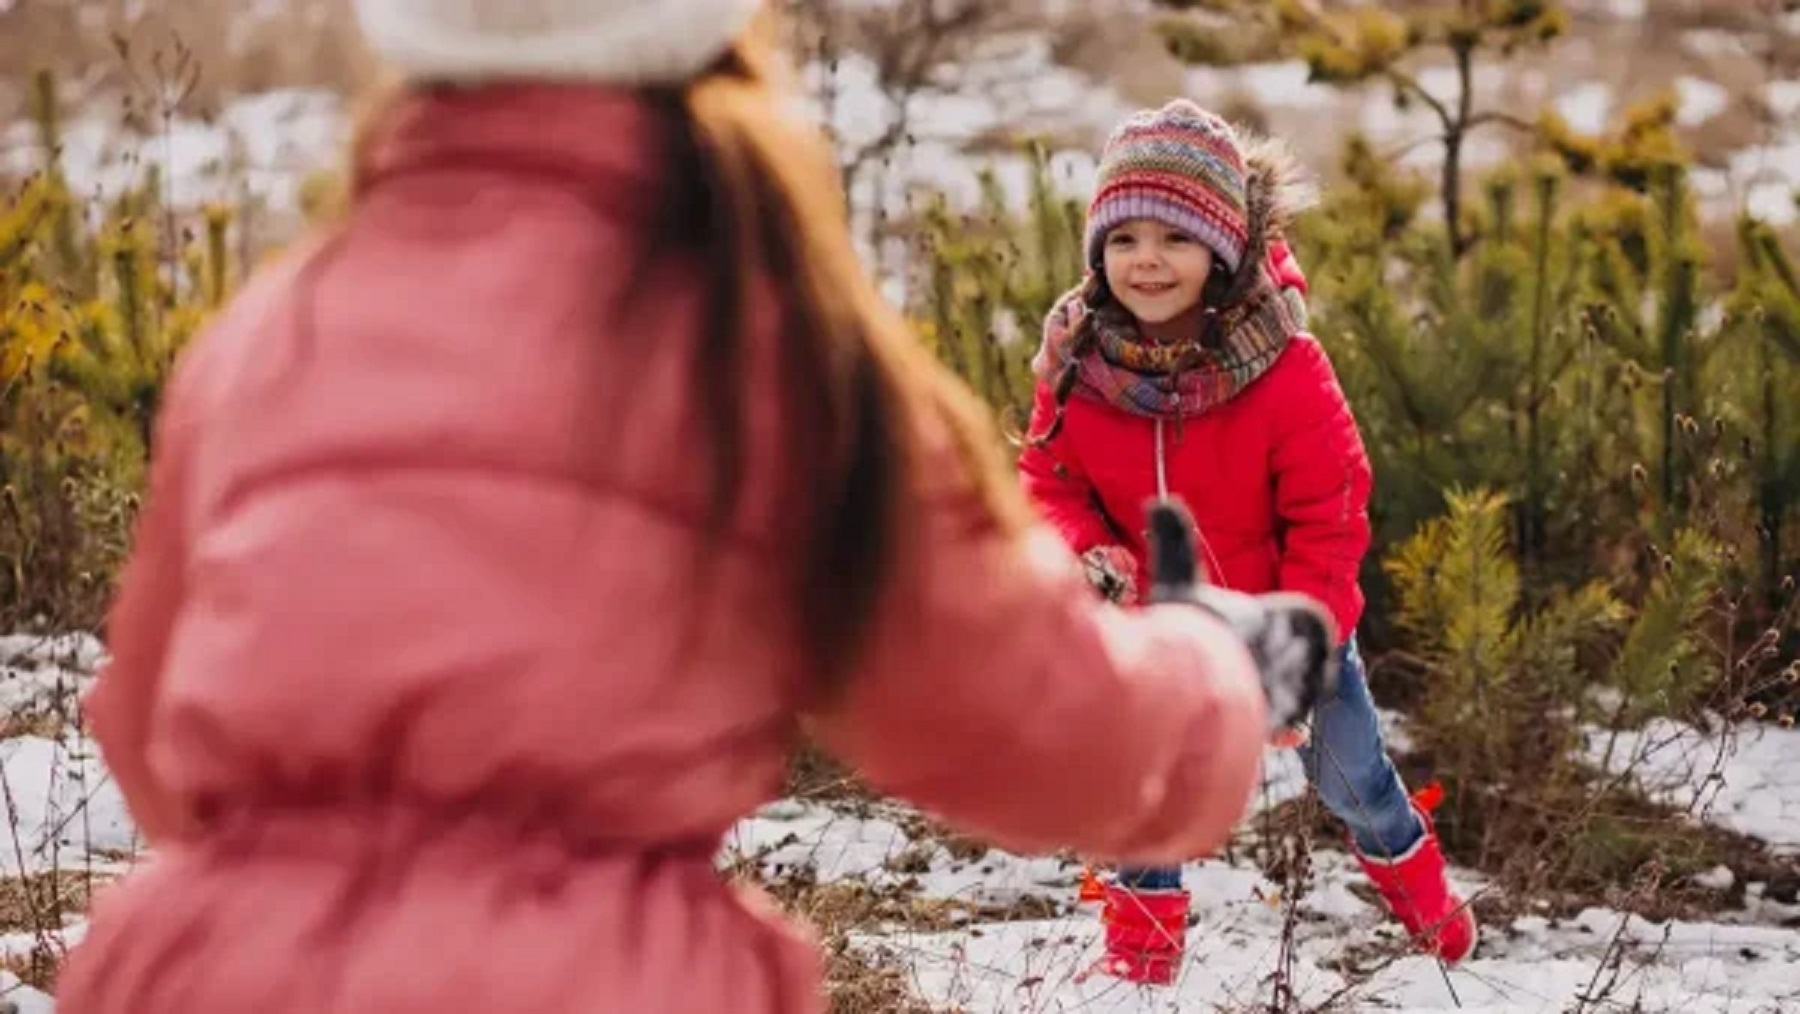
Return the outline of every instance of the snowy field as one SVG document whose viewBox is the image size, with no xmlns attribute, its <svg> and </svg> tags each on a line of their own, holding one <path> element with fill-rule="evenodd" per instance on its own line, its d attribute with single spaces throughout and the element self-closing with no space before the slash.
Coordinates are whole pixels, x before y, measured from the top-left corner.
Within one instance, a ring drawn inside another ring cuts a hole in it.
<svg viewBox="0 0 1800 1014">
<path fill-rule="evenodd" d="M 1291 955 L 1283 945 L 1290 901 L 1247 860 L 1192 863 L 1187 872 L 1198 920 L 1177 986 L 1149 992 L 1083 973 L 1098 956 L 1100 927 L 1093 909 L 1074 905 L 1078 868 L 1054 859 L 954 854 L 938 841 L 912 839 L 903 810 L 843 813 L 822 804 L 782 800 L 741 823 L 723 844 L 720 863 L 755 862 L 774 878 L 808 867 L 825 883 L 854 883 L 967 906 L 1056 914 L 1026 920 L 972 915 L 950 931 L 871 926 L 855 942 L 869 958 L 900 968 L 915 995 L 930 1006 L 979 1012 L 1249 1011 L 1270 1003 L 1282 969 L 1301 1010 L 1510 1013 L 1580 1010 L 1752 1014 L 1800 1011 L 1800 908 L 1770 900 L 1766 884 L 1746 884 L 1746 907 L 1710 922 L 1651 924 L 1597 908 L 1560 922 L 1536 916 L 1484 929 L 1476 959 L 1452 972 L 1401 951 L 1392 924 L 1360 894 L 1363 877 L 1340 851 L 1317 851 L 1312 888 L 1298 901 Z M 101 650 L 92 639 L 0 637 L 0 779 L 10 839 L 0 843 L 0 878 L 67 871 L 122 873 L 137 845 L 131 821 L 68 702 L 87 682 Z M 72 115 L 65 127 L 64 164 L 78 192 L 113 197 L 157 163 L 179 205 L 256 194 L 275 216 L 292 214 L 306 173 L 337 165 L 347 130 L 342 104 L 324 92 L 282 91 L 237 99 L 209 123 L 177 119 L 166 136 L 138 140 L 118 135 L 116 110 Z M 1631 776 L 1654 795 L 1782 851 L 1800 853 L 1800 733 L 1771 729 L 1718 740 L 1663 723 L 1613 743 L 1613 757 L 1638 761 Z M 866 182 L 855 196 L 860 209 L 903 202 L 910 187 L 923 182 L 973 200 L 978 161 L 961 154 L 964 141 L 1007 124 L 1099 133 L 1130 106 L 1114 90 L 1049 66 L 1046 47 L 1026 44 L 1006 53 L 1013 91 L 928 96 L 913 107 L 917 141 L 897 157 L 879 194 Z M 1380 91 L 1350 97 L 1307 82 L 1301 64 L 1285 63 L 1187 75 L 1187 94 L 1211 102 L 1236 89 L 1253 93 L 1277 122 L 1357 124 L 1390 143 L 1411 139 L 1429 124 L 1419 110 L 1400 114 Z M 1743 203 L 1777 221 L 1791 221 L 1800 162 L 1800 82 L 1776 81 L 1760 94 L 1780 124 L 1766 138 L 1697 173 L 1696 188 L 1720 211 Z M 839 64 L 830 121 L 850 143 L 879 137 L 892 115 L 865 60 Z M 1578 129 L 1599 129 L 1619 105 L 1611 84 L 1542 81 L 1525 90 L 1555 105 Z M 1684 125 L 1698 125 L 1725 111 L 1727 96 L 1711 81 L 1675 76 Z M 1297 797 L 1305 789 L 1293 753 L 1270 753 L 1263 808 Z M 24 172 L 35 165 L 29 124 L 0 125 L 0 172 Z M 0 1000 L 27 1014 L 53 1011 L 53 1001 L 0 970 Z M 1057 180 L 1076 194 L 1088 185 L 1092 158 L 1072 154 L 1056 162 Z M 0 961 L 20 958 L 46 943 L 37 934 L 0 929 Z M 1021 161 L 998 158 L 996 168 L 1013 194 L 1023 194 Z M 1484 134 L 1468 154 L 1474 165 L 1507 157 Z M 84 924 L 78 919 L 53 932 L 63 946 L 78 942 Z M 1453 878 L 1472 891 L 1482 878 L 1459 870 Z M 1615 0 L 1623 12 L 1642 11 L 1641 0 Z M 1607 744 L 1597 735 L 1588 748 L 1597 761 Z M 1446 80 L 1428 70 L 1426 85 L 1440 91 Z M 1696 31 L 1687 46 L 1705 48 L 1708 36 Z"/>
<path fill-rule="evenodd" d="M 856 941 L 870 953 L 900 965 L 920 999 L 938 1008 L 984 1012 L 1249 1011 L 1273 999 L 1272 977 L 1283 964 L 1283 928 L 1287 913 L 1278 888 L 1249 865 L 1210 860 L 1186 867 L 1197 923 L 1189 929 L 1187 957 L 1174 987 L 1148 990 L 1085 973 L 1101 954 L 1099 922 L 1092 905 L 1073 907 L 1078 869 L 1048 859 L 1022 859 L 995 852 L 969 862 L 938 848 L 926 873 L 896 873 L 886 866 L 893 856 L 917 851 L 895 821 L 840 816 L 823 807 L 782 802 L 740 825 L 728 847 L 759 857 L 772 874 L 797 864 L 813 864 L 822 881 L 856 877 L 877 887 L 915 880 L 920 896 L 1002 906 L 1036 896 L 1075 910 L 1050 920 L 969 923 L 951 932 L 868 933 Z M 1559 923 L 1533 916 L 1500 927 L 1486 926 L 1475 959 L 1449 971 L 1430 958 L 1406 955 L 1386 914 L 1351 890 L 1363 876 L 1341 851 L 1315 851 L 1315 883 L 1301 901 L 1287 980 L 1301 1009 L 1414 1012 L 1477 1011 L 1487 1014 L 1550 1014 L 1575 1009 L 1584 994 L 1604 998 L 1596 1010 L 1770 1013 L 1800 1010 L 1800 929 L 1800 908 L 1754 901 L 1755 909 L 1720 922 L 1655 924 L 1594 908 Z M 1465 891 L 1479 890 L 1483 878 L 1458 870 L 1452 878 Z M 1786 745 L 1800 761 L 1800 737 Z"/>
<path fill-rule="evenodd" d="M 1059 859 L 970 852 L 908 833 L 917 815 L 893 805 L 841 807 L 789 799 L 775 802 L 739 824 L 722 845 L 719 865 L 756 864 L 771 881 L 803 871 L 825 884 L 856 885 L 966 913 L 938 933 L 872 925 L 852 940 L 868 958 L 898 969 L 918 999 L 935 1008 L 979 1012 L 1249 1011 L 1272 1000 L 1276 973 L 1284 967 L 1299 1010 L 1433 1012 L 1457 1010 L 1493 1014 L 1573 1011 L 1590 995 L 1588 1010 L 1752 1014 L 1800 1010 L 1800 908 L 1767 899 L 1762 884 L 1747 884 L 1746 907 L 1708 922 L 1653 924 L 1596 907 L 1560 922 L 1533 916 L 1484 928 L 1476 959 L 1453 971 L 1405 952 L 1392 923 L 1366 898 L 1361 875 L 1342 851 L 1316 849 L 1312 886 L 1293 907 L 1248 859 L 1198 861 L 1187 868 L 1197 922 L 1190 930 L 1188 955 L 1176 986 L 1148 991 L 1084 973 L 1100 954 L 1100 927 L 1093 906 L 1075 902 L 1079 867 Z M 129 819 L 90 743 L 75 731 L 70 696 L 88 685 L 102 649 L 90 638 L 0 637 L 0 707 L 27 731 L 0 741 L 0 771 L 13 840 L 0 849 L 0 878 L 52 870 L 122 873 L 136 844 Z M 1708 818 L 1786 849 L 1800 849 L 1800 733 L 1772 730 L 1717 741 L 1665 724 L 1615 745 L 1615 756 L 1639 756 L 1640 778 L 1672 801 L 1716 766 L 1724 778 L 1707 786 Z M 1271 752 L 1259 809 L 1296 797 L 1303 787 L 1291 752 Z M 0 972 L 0 994 L 26 1014 L 54 1011 L 53 1000 Z M 41 943 L 37 934 L 0 931 L 0 958 L 21 958 Z M 1456 870 L 1452 879 L 1472 893 L 1485 883 L 1478 874 Z M 77 917 L 57 934 L 64 945 L 76 943 L 84 926 Z M 1283 954 L 1289 907 L 1296 909 L 1292 954 Z"/>
</svg>

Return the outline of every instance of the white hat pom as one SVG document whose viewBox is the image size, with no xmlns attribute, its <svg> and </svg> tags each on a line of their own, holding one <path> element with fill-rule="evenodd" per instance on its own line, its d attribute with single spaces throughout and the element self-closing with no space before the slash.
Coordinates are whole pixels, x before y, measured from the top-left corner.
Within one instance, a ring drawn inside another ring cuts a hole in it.
<svg viewBox="0 0 1800 1014">
<path fill-rule="evenodd" d="M 700 73 L 737 39 L 765 0 L 354 0 L 355 12 L 371 50 L 407 77 L 458 82 L 502 78 L 584 80 L 639 86 L 679 83 Z"/>
</svg>

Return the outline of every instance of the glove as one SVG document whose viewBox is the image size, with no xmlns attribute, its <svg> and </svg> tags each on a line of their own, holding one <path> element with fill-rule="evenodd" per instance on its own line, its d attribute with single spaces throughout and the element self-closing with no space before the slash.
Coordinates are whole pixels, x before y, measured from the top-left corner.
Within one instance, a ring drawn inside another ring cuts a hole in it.
<svg viewBox="0 0 1800 1014">
<path fill-rule="evenodd" d="M 1329 613 L 1321 604 L 1304 595 L 1283 592 L 1249 595 L 1197 582 L 1192 520 L 1185 510 L 1176 503 L 1163 502 L 1149 508 L 1151 587 L 1147 596 L 1148 602 L 1185 602 L 1208 610 L 1232 628 L 1245 643 L 1258 669 L 1267 700 L 1271 735 L 1279 742 L 1292 742 L 1297 726 L 1335 686 L 1337 675 L 1336 631 Z"/>
<path fill-rule="evenodd" d="M 1260 673 L 1269 708 L 1272 735 L 1287 731 L 1311 714 L 1314 707 L 1336 683 L 1336 639 L 1328 612 L 1310 597 L 1291 593 L 1274 593 L 1252 596 L 1209 585 L 1193 586 L 1187 600 L 1216 614 L 1238 633 L 1248 647 Z"/>
<path fill-rule="evenodd" d="M 1125 605 L 1135 604 L 1138 598 L 1135 561 L 1128 550 L 1121 546 L 1107 545 L 1092 547 L 1080 557 L 1089 583 L 1105 598 L 1114 603 Z"/>
</svg>

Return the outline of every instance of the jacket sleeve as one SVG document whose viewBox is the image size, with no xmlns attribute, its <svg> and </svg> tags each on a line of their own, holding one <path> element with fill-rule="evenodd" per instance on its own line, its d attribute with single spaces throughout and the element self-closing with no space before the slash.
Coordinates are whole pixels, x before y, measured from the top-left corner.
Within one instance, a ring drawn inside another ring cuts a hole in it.
<svg viewBox="0 0 1800 1014">
<path fill-rule="evenodd" d="M 1239 640 L 1206 612 L 1175 604 L 1123 610 L 1096 598 L 1063 541 L 1041 525 L 1010 533 L 974 492 L 941 484 L 924 502 L 913 549 L 875 627 L 863 667 L 814 717 L 813 731 L 824 748 L 853 765 L 879 790 L 908 800 L 1003 847 L 1027 853 L 1072 847 L 1092 856 L 1140 862 L 1178 862 L 1210 851 L 1224 842 L 1245 811 L 1256 783 L 1265 736 L 1266 707 L 1257 672 Z M 939 464 L 936 475 L 955 470 L 955 464 Z"/>
<path fill-rule="evenodd" d="M 1372 480 L 1370 463 L 1350 406 L 1322 346 L 1308 336 L 1292 341 L 1286 354 L 1295 357 L 1291 373 L 1281 391 L 1282 410 L 1276 417 L 1272 454 L 1277 520 L 1283 538 L 1277 586 L 1283 589 L 1308 594 L 1329 608 L 1343 640 L 1355 633 L 1365 603 L 1358 574 L 1372 537 L 1368 509 Z"/>
<path fill-rule="evenodd" d="M 84 713 L 112 778 L 118 785 L 137 828 L 152 842 L 176 835 L 183 824 L 177 807 L 152 770 L 147 753 L 150 726 L 161 683 L 164 659 L 185 594 L 185 540 L 183 535 L 185 438 L 175 418 L 181 401 L 172 384 L 155 428 L 155 447 L 150 463 L 146 495 L 134 527 L 131 551 L 107 617 L 106 636 L 109 658 L 85 698 Z"/>
<path fill-rule="evenodd" d="M 1068 453 L 1066 441 L 1056 440 L 1043 447 L 1027 444 L 1018 457 L 1018 471 L 1024 491 L 1039 514 L 1075 554 L 1079 555 L 1097 546 L 1120 544 L 1120 539 L 1101 508 L 1092 484 L 1072 454 Z M 1037 386 L 1028 434 L 1046 433 L 1055 416 L 1054 397 L 1048 386 L 1040 382 Z"/>
</svg>

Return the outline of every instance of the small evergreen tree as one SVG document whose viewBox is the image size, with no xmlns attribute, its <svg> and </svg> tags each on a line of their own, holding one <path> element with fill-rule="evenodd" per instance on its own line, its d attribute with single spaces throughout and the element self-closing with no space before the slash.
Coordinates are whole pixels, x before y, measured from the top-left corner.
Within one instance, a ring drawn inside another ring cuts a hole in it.
<svg viewBox="0 0 1800 1014">
<path fill-rule="evenodd" d="M 1533 125 L 1501 109 L 1477 109 L 1475 69 L 1483 59 L 1508 56 L 1523 47 L 1548 44 L 1567 31 L 1567 15 L 1561 4 L 1540 0 L 1475 0 L 1409 5 L 1399 12 L 1381 4 L 1362 4 L 1343 11 L 1327 11 L 1309 0 L 1152 0 L 1155 5 L 1173 12 L 1157 26 L 1171 54 L 1186 63 L 1227 66 L 1287 57 L 1304 59 L 1313 81 L 1350 89 L 1380 83 L 1391 87 L 1395 104 L 1403 110 L 1419 104 L 1430 111 L 1437 123 L 1443 156 L 1438 194 L 1442 207 L 1445 239 L 1452 258 L 1461 258 L 1473 243 L 1465 215 L 1463 153 L 1472 132 L 1494 124 L 1529 132 Z M 1448 56 L 1456 75 L 1451 94 L 1438 94 L 1425 86 L 1415 67 L 1435 56 Z"/>
<path fill-rule="evenodd" d="M 1685 716 L 1721 678 L 1704 633 L 1708 611 L 1715 601 L 1719 560 L 1716 544 L 1699 531 L 1683 528 L 1638 601 L 1625 600 L 1602 578 L 1551 593 L 1536 609 L 1525 603 L 1517 560 L 1507 540 L 1509 510 L 1504 498 L 1486 489 L 1448 493 L 1446 513 L 1425 523 L 1383 560 L 1396 585 L 1396 615 L 1422 673 L 1423 698 L 1413 728 L 1415 738 L 1461 807 L 1497 794 L 1523 810 L 1577 793 L 1588 774 L 1580 759 L 1583 722 L 1635 723 L 1659 715 Z M 1487 824 L 1497 832 L 1478 843 L 1482 855 L 1519 846 L 1511 828 Z M 1596 685 L 1614 689 L 1618 704 L 1602 713 L 1587 689 Z"/>
<path fill-rule="evenodd" d="M 1531 600 L 1552 583 L 1578 579 L 1590 554 L 1581 549 L 1566 558 L 1561 549 L 1589 546 L 1591 515 L 1580 510 L 1600 480 L 1572 466 L 1605 431 L 1590 426 L 1591 393 L 1570 380 L 1581 377 L 1585 347 L 1576 311 L 1591 243 L 1568 223 L 1560 203 L 1567 184 L 1559 165 L 1542 160 L 1523 170 L 1505 166 L 1480 180 L 1486 206 L 1470 220 L 1479 223 L 1483 242 L 1461 261 L 1429 236 L 1417 217 L 1426 184 L 1374 159 L 1366 143 L 1352 138 L 1343 165 L 1349 183 L 1332 191 L 1322 212 L 1307 219 L 1296 241 L 1314 271 L 1315 330 L 1332 351 L 1373 458 L 1379 490 L 1373 506 L 1379 543 L 1393 545 L 1438 511 L 1442 489 L 1483 485 L 1506 489 L 1514 505 L 1516 534 Z M 1370 562 L 1369 584 L 1378 598 L 1383 574 Z"/>
<path fill-rule="evenodd" d="M 1057 298 L 1081 279 L 1083 210 L 1081 203 L 1056 191 L 1048 154 L 1041 145 L 1028 147 L 1028 191 L 1023 211 L 1015 210 L 992 167 L 980 173 L 981 203 L 973 215 L 954 215 L 942 193 L 926 199 L 918 224 L 919 269 L 925 279 L 912 310 L 924 341 L 995 408 L 1006 428 L 1021 431 L 1029 415 L 1035 382 L 1030 367 L 1045 316 Z"/>
<path fill-rule="evenodd" d="M 1730 303 L 1730 316 L 1746 333 L 1747 342 L 1739 343 L 1725 372 L 1744 429 L 1755 436 L 1746 439 L 1746 453 L 1754 460 L 1760 535 L 1764 548 L 1760 584 L 1766 610 L 1775 610 L 1783 597 L 1783 584 L 1800 566 L 1789 547 L 1794 531 L 1793 515 L 1800 510 L 1800 408 L 1793 395 L 1800 390 L 1800 274 L 1773 227 L 1746 217 L 1739 222 L 1738 239 L 1742 269 Z"/>
<path fill-rule="evenodd" d="M 65 178 L 60 161 L 60 115 L 51 76 L 37 76 L 34 108 L 40 145 L 39 167 L 0 212 L 0 630 L 24 627 L 39 619 L 65 630 L 97 623 L 125 548 L 145 473 L 158 406 L 178 354 L 206 318 L 229 295 L 229 209 L 205 208 L 192 235 L 161 199 L 162 183 L 153 169 L 100 213 L 91 229 Z"/>
</svg>

